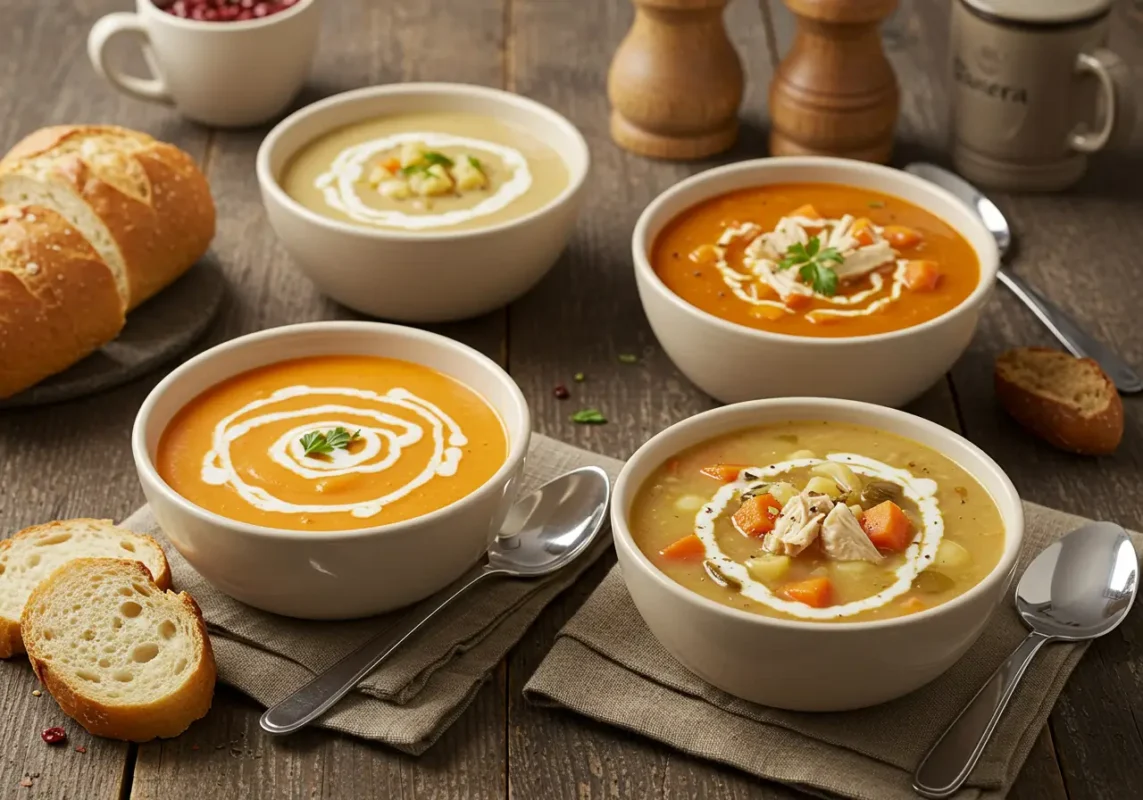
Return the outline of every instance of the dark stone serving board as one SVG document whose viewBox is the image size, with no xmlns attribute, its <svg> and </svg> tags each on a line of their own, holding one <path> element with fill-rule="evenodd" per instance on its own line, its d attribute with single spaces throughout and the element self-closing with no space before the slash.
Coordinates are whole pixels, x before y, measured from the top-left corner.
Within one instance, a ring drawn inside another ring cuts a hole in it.
<svg viewBox="0 0 1143 800">
<path fill-rule="evenodd" d="M 225 293 L 225 279 L 218 265 L 208 258 L 197 263 L 175 282 L 129 314 L 124 327 L 117 338 L 86 358 L 62 372 L 49 377 L 32 387 L 0 402 L 0 410 L 61 402 L 115 387 L 139 376 L 181 353 L 203 334 L 217 312 Z"/>
</svg>

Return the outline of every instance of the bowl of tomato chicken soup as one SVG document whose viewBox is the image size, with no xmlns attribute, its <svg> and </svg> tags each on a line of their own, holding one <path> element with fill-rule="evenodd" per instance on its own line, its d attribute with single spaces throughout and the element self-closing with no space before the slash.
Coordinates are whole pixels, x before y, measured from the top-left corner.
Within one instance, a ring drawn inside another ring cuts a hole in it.
<svg viewBox="0 0 1143 800">
<path fill-rule="evenodd" d="M 399 326 L 364 322 L 322 322 L 281 327 L 241 337 L 204 352 L 176 369 L 153 390 L 140 409 L 133 432 L 133 454 L 146 498 L 167 538 L 201 575 L 222 591 L 256 608 L 295 617 L 336 619 L 371 615 L 412 603 L 444 587 L 478 559 L 498 531 L 515 493 L 529 439 L 529 410 L 517 386 L 495 363 L 472 349 L 441 336 Z"/>
<path fill-rule="evenodd" d="M 321 291 L 342 304 L 371 315 L 405 322 L 431 322 L 469 317 L 501 307 L 532 287 L 560 256 L 575 223 L 590 157 L 583 137 L 564 117 L 536 102 L 510 93 L 469 85 L 416 83 L 370 87 L 336 95 L 301 109 L 274 128 L 261 145 L 257 159 L 257 173 L 269 222 L 302 269 Z"/>
<path fill-rule="evenodd" d="M 611 514 L 616 546 L 626 586 L 649 629 L 673 657 L 710 684 L 748 701 L 794 710 L 833 711 L 863 707 L 897 698 L 933 680 L 966 652 L 1000 602 L 1011 579 L 1023 535 L 1022 506 L 1013 485 L 996 464 L 976 446 L 938 425 L 894 409 L 842 400 L 793 398 L 740 403 L 695 416 L 655 436 L 635 453 L 618 478 Z"/>
<path fill-rule="evenodd" d="M 914 398 L 942 376 L 967 347 L 995 280 L 999 257 L 993 238 L 971 210 L 946 191 L 912 175 L 886 167 L 849 160 L 815 157 L 789 157 L 748 161 L 700 173 L 663 193 L 642 213 L 633 235 L 633 254 L 639 294 L 650 324 L 668 356 L 691 381 L 722 402 L 784 396 L 838 397 L 898 406 Z"/>
</svg>

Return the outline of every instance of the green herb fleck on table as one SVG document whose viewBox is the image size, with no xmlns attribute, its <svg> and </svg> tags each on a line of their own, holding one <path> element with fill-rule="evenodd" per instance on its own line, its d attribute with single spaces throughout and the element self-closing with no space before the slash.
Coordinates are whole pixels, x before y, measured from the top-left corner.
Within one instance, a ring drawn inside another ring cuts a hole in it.
<svg viewBox="0 0 1143 800">
<path fill-rule="evenodd" d="M 842 263 L 844 259 L 835 247 L 822 248 L 818 237 L 814 235 L 805 245 L 798 243 L 791 244 L 778 264 L 778 269 L 782 270 L 796 268 L 802 280 L 816 292 L 826 296 L 833 296 L 837 291 L 838 277 L 830 263 Z"/>
<path fill-rule="evenodd" d="M 339 449 L 347 449 L 350 444 L 360 438 L 360 429 L 351 433 L 343 427 L 339 426 L 329 431 L 314 430 L 306 433 L 299 439 L 304 452 L 304 456 L 327 455 Z"/>
<path fill-rule="evenodd" d="M 586 378 L 585 373 L 581 372 L 576 372 L 573 377 L 574 381 L 580 383 L 584 382 Z"/>
<path fill-rule="evenodd" d="M 579 424 L 604 424 L 608 421 L 598 409 L 583 409 L 576 412 L 570 416 L 570 420 L 574 423 Z"/>
<path fill-rule="evenodd" d="M 883 208 L 886 206 L 886 202 L 881 200 L 869 201 L 868 206 L 871 208 Z"/>
<path fill-rule="evenodd" d="M 623 353 L 618 355 L 618 359 L 621 363 L 628 364 L 636 364 L 639 360 L 637 355 L 627 353 Z"/>
</svg>

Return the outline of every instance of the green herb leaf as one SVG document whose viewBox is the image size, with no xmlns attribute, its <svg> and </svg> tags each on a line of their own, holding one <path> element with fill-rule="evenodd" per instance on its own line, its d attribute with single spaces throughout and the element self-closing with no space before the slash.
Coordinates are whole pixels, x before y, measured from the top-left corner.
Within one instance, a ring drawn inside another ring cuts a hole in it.
<svg viewBox="0 0 1143 800">
<path fill-rule="evenodd" d="M 407 178 L 415 174 L 428 173 L 429 165 L 423 162 L 416 162 L 400 168 L 400 173 Z"/>
<path fill-rule="evenodd" d="M 608 421 L 598 409 L 583 409 L 576 412 L 570 416 L 570 420 L 574 423 L 579 424 L 604 424 Z"/>
<path fill-rule="evenodd" d="M 584 372 L 578 372 L 574 374 L 573 378 L 575 382 L 584 382 L 586 377 Z"/>
<path fill-rule="evenodd" d="M 629 364 L 633 364 L 638 362 L 638 356 L 632 354 L 622 353 L 616 358 L 622 363 Z"/>
<path fill-rule="evenodd" d="M 804 245 L 796 242 L 787 248 L 785 255 L 778 263 L 778 270 L 797 268 L 803 281 L 818 293 L 830 297 L 837 292 L 838 276 L 830 264 L 843 262 L 844 258 L 836 248 L 830 247 L 822 248 L 820 239 L 815 235 Z"/>
<path fill-rule="evenodd" d="M 339 426 L 327 432 L 316 430 L 305 433 L 300 440 L 305 456 L 330 454 L 337 449 L 345 449 L 354 441 L 360 437 L 360 429 L 351 433 L 343 427 Z"/>
<path fill-rule="evenodd" d="M 422 158 L 423 162 L 429 165 L 441 165 L 450 169 L 454 164 L 453 160 L 442 153 L 434 151 L 428 151 L 423 154 Z"/>
<path fill-rule="evenodd" d="M 876 200 L 868 202 L 868 206 L 872 208 L 882 208 L 886 206 L 886 202 L 884 201 Z"/>
<path fill-rule="evenodd" d="M 329 444 L 324 433 L 319 430 L 307 432 L 301 437 L 300 442 L 303 448 L 305 457 L 314 454 L 326 454 L 332 452 L 333 448 Z"/>
<path fill-rule="evenodd" d="M 466 155 L 466 159 L 469 165 L 478 170 L 484 173 L 484 168 L 480 160 L 474 156 L 470 155 Z"/>
</svg>

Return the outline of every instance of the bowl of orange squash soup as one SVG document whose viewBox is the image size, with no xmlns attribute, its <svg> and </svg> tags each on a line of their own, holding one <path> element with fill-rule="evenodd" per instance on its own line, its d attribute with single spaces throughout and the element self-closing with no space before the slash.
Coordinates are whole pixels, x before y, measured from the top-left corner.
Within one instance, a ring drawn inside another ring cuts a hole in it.
<svg viewBox="0 0 1143 800">
<path fill-rule="evenodd" d="M 141 407 L 132 434 L 133 455 L 145 495 L 162 530 L 187 561 L 214 586 L 250 606 L 293 617 L 331 619 L 367 616 L 410 604 L 446 586 L 479 558 L 499 529 L 516 492 L 530 435 L 530 414 L 519 388 L 498 365 L 474 350 L 442 336 L 400 326 L 365 322 L 318 322 L 271 329 L 228 341 L 184 363 L 158 384 Z"/>
<path fill-rule="evenodd" d="M 752 702 L 794 710 L 833 711 L 863 707 L 897 698 L 936 678 L 966 652 L 1004 596 L 1014 570 L 1023 535 L 1023 506 L 1010 480 L 990 457 L 967 440 L 932 422 L 882 406 L 835 399 L 787 398 L 742 402 L 694 416 L 654 436 L 631 457 L 618 477 L 611 513 L 614 538 L 624 580 L 640 614 L 663 647 L 684 666 L 717 688 Z"/>
<path fill-rule="evenodd" d="M 819 157 L 782 157 L 742 162 L 700 173 L 663 192 L 640 216 L 633 235 L 633 256 L 640 299 L 653 330 L 668 356 L 693 383 L 722 402 L 784 396 L 840 397 L 899 407 L 940 379 L 967 347 L 995 280 L 999 260 L 995 241 L 977 217 L 950 193 L 907 173 L 863 162 Z"/>
</svg>

